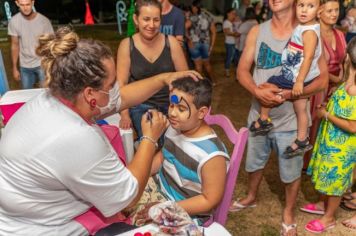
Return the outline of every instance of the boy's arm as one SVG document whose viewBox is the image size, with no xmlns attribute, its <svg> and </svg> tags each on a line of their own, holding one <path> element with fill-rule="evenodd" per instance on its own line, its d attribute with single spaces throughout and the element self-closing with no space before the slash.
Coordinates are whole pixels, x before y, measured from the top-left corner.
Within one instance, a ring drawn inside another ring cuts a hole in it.
<svg viewBox="0 0 356 236">
<path fill-rule="evenodd" d="M 178 203 L 182 208 L 186 210 L 189 215 L 193 215 L 205 213 L 209 212 L 219 204 L 222 200 L 225 188 L 226 170 L 226 158 L 222 156 L 216 156 L 203 165 L 201 173 L 202 181 L 202 194 L 185 200 L 179 201 Z"/>
<path fill-rule="evenodd" d="M 162 164 L 164 159 L 163 160 L 163 155 L 162 151 L 160 151 L 156 153 L 154 157 L 151 169 L 151 176 L 157 173 L 158 173 L 159 170 Z"/>
<path fill-rule="evenodd" d="M 317 93 L 326 89 L 327 89 L 329 82 L 328 70 L 326 61 L 323 52 L 318 61 L 318 66 L 320 71 L 320 75 L 313 80 L 313 82 L 304 88 L 302 96 L 296 97 L 292 97 L 292 95 L 291 90 L 287 89 L 283 89 L 282 91 L 282 95 L 284 99 L 288 100 L 304 98 L 307 98 Z"/>
<path fill-rule="evenodd" d="M 298 96 L 302 95 L 303 91 L 304 83 L 305 78 L 309 72 L 314 56 L 316 48 L 318 45 L 318 38 L 317 34 L 313 31 L 309 30 L 304 32 L 302 36 L 303 40 L 304 50 L 304 59 L 301 65 L 301 67 L 294 86 L 293 85 L 292 95 L 294 96 Z"/>
</svg>

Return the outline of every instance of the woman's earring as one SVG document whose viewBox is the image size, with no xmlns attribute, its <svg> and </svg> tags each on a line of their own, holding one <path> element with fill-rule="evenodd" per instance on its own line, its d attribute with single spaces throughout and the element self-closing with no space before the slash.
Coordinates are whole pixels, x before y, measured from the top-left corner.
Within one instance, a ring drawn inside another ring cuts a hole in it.
<svg viewBox="0 0 356 236">
<path fill-rule="evenodd" d="M 95 99 L 91 99 L 89 103 L 90 103 L 91 108 L 95 108 L 96 106 L 96 100 Z"/>
</svg>

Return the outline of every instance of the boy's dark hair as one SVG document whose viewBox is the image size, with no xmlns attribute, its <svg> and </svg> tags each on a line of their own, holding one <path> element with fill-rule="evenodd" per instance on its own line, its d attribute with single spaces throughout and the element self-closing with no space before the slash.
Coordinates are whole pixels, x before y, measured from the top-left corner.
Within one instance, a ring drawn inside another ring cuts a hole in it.
<svg viewBox="0 0 356 236">
<path fill-rule="evenodd" d="M 212 85 L 210 80 L 206 78 L 198 81 L 196 81 L 190 77 L 186 77 L 186 78 L 176 80 L 172 82 L 172 85 L 173 89 L 177 89 L 184 92 L 189 94 L 189 95 L 193 96 L 193 102 L 197 109 L 198 109 L 204 106 L 209 107 L 210 107 L 211 103 L 212 95 Z"/>
</svg>

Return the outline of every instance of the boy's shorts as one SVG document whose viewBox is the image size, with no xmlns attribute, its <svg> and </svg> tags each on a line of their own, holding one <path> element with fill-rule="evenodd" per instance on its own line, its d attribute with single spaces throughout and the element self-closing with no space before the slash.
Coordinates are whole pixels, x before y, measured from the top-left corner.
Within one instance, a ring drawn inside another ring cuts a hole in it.
<svg viewBox="0 0 356 236">
<path fill-rule="evenodd" d="M 276 75 L 271 77 L 266 81 L 269 83 L 273 84 L 282 89 L 293 89 L 294 83 L 293 81 L 287 80 L 282 74 L 280 75 Z M 304 83 L 304 87 L 310 84 L 313 80 L 309 81 Z"/>
<path fill-rule="evenodd" d="M 282 182 L 287 183 L 291 183 L 301 177 L 301 175 L 303 164 L 303 156 L 299 155 L 289 159 L 283 154 L 287 147 L 292 144 L 295 140 L 297 136 L 297 131 L 286 131 L 284 132 L 271 132 L 265 136 L 253 136 L 250 134 L 248 141 L 247 153 L 246 162 L 245 168 L 247 172 L 253 172 L 264 169 L 265 166 L 269 159 L 272 150 L 274 150 L 278 158 L 279 167 L 279 171 L 280 177 Z"/>
<path fill-rule="evenodd" d="M 203 43 L 197 42 L 196 44 L 195 42 L 193 48 L 191 48 L 189 49 L 190 55 L 192 60 L 202 59 L 203 60 L 207 60 L 209 57 L 209 44 L 205 43 Z"/>
</svg>

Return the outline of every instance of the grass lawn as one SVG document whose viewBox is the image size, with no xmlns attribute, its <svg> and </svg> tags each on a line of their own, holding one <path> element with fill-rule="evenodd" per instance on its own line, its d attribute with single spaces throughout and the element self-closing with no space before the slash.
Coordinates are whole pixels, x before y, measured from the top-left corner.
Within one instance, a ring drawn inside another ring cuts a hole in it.
<svg viewBox="0 0 356 236">
<path fill-rule="evenodd" d="M 281 220 L 281 212 L 285 201 L 284 192 L 284 187 L 279 179 L 278 164 L 274 154 L 265 169 L 264 178 L 260 187 L 256 208 L 230 214 L 226 226 L 229 231 L 234 235 L 249 236 L 275 236 L 279 235 Z M 219 33 L 216 45 L 211 58 L 218 84 L 214 89 L 212 109 L 213 113 L 223 113 L 231 119 L 236 127 L 241 127 L 246 125 L 247 116 L 249 109 L 251 96 L 233 77 L 229 78 L 224 78 L 224 57 L 225 53 L 223 35 Z M 115 56 L 120 39 L 116 26 L 91 26 L 89 27 L 80 27 L 76 28 L 77 32 L 83 37 L 89 37 L 102 40 L 111 47 Z M 297 209 L 308 202 L 318 200 L 318 195 L 314 190 L 309 177 L 303 175 L 302 178 L 301 190 L 298 196 Z M 337 216 L 338 220 L 337 226 L 323 235 L 355 235 L 355 231 L 349 230 L 342 226 L 341 220 L 352 216 L 354 213 L 339 209 Z M 12 79 L 11 72 L 10 47 L 9 42 L 0 42 L 1 51 L 2 51 L 8 78 L 11 89 L 18 89 L 20 85 Z M 247 190 L 247 179 L 248 175 L 244 169 L 244 160 L 243 160 L 237 181 L 237 185 L 235 191 L 235 198 L 244 197 Z M 299 235 L 309 235 L 304 229 L 304 225 L 310 220 L 316 217 L 296 210 L 296 221 L 298 224 Z M 6 36 L 6 31 L 0 31 L 0 38 Z M 232 150 L 231 145 L 227 145 L 228 149 Z M 226 139 L 222 135 L 222 139 L 227 143 Z"/>
</svg>

